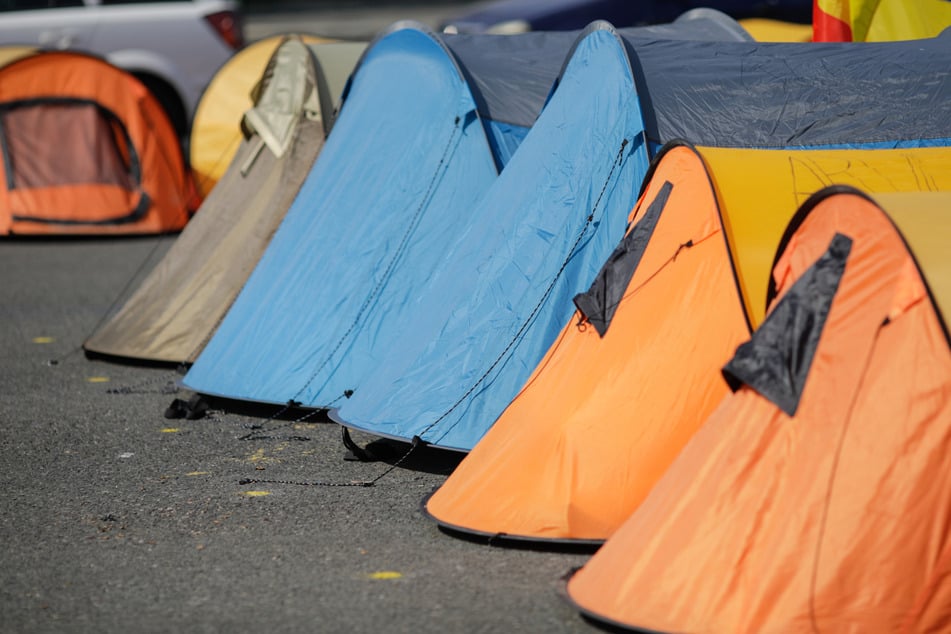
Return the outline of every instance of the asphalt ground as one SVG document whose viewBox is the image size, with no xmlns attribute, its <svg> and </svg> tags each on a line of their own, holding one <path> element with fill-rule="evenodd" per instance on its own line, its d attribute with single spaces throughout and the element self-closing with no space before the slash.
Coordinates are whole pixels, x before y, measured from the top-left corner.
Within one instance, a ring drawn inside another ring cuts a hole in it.
<svg viewBox="0 0 951 634">
<path fill-rule="evenodd" d="M 199 420 L 169 419 L 163 415 L 173 399 L 191 396 L 175 390 L 179 376 L 173 369 L 135 366 L 85 358 L 79 346 L 175 240 L 175 236 L 138 238 L 84 239 L 0 239 L 0 481 L 2 488 L 0 591 L 0 633 L 62 632 L 377 632 L 520 632 L 569 633 L 598 631 L 560 596 L 563 574 L 587 561 L 588 553 L 515 548 L 462 539 L 443 532 L 420 511 L 422 500 L 443 482 L 461 455 L 429 449 L 416 451 L 397 468 L 390 465 L 408 446 L 383 442 L 392 453 L 386 462 L 345 462 L 339 427 L 316 416 L 298 421 L 217 409 Z M 305 13 L 248 26 L 251 33 L 261 33 L 286 19 L 303 26 Z M 353 33 L 390 20 L 390 13 L 366 15 Z M 376 480 L 372 486 L 326 486 L 315 482 L 335 485 Z M 241 483 L 248 479 L 311 483 Z M 403 17 L 437 19 L 412 10 Z M 373 436 L 353 435 L 360 443 L 375 442 Z"/>
</svg>

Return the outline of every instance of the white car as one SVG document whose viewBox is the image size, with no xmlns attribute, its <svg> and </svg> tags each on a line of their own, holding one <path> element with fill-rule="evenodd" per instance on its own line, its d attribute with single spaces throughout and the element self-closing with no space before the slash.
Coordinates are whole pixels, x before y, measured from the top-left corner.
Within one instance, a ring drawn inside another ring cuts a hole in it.
<svg viewBox="0 0 951 634">
<path fill-rule="evenodd" d="M 44 48 L 80 50 L 96 54 L 135 75 L 153 92 L 166 110 L 179 133 L 184 137 L 200 96 L 214 74 L 244 42 L 238 4 L 235 0 L 186 0 L 159 2 L 144 2 L 133 0 L 0 0 L 0 45 L 13 44 L 38 46 Z"/>
</svg>

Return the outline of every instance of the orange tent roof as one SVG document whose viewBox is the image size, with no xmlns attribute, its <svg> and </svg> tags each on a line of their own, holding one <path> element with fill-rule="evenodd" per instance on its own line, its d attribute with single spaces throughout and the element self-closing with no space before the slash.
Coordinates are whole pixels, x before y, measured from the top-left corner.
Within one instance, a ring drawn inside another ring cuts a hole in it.
<svg viewBox="0 0 951 634">
<path fill-rule="evenodd" d="M 0 68 L 0 153 L 3 159 L 0 174 L 0 234 L 151 233 L 178 230 L 187 222 L 185 169 L 177 136 L 160 106 L 143 85 L 131 75 L 97 57 L 71 52 L 46 51 L 19 58 Z"/>
<path fill-rule="evenodd" d="M 774 290 L 767 319 L 723 370 L 736 391 L 724 400 L 635 513 L 568 583 L 568 597 L 585 613 L 615 624 L 661 632 L 813 632 L 817 631 L 900 632 L 943 631 L 951 619 L 951 474 L 951 352 L 946 325 L 936 308 L 934 288 L 946 287 L 947 266 L 922 274 L 918 264 L 934 256 L 928 252 L 916 259 L 890 217 L 873 200 L 850 188 L 832 187 L 810 198 L 788 228 L 773 267 Z M 951 198 L 947 193 L 911 194 L 912 201 L 931 200 L 916 211 L 895 203 L 906 194 L 888 195 L 889 205 L 920 216 L 909 223 L 947 229 Z"/>
</svg>

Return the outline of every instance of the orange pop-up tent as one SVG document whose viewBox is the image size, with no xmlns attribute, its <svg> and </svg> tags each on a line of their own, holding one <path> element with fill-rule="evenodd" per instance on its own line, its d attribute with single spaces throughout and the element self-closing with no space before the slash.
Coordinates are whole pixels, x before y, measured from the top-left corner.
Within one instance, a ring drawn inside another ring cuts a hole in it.
<svg viewBox="0 0 951 634">
<path fill-rule="evenodd" d="M 589 615 L 622 626 L 659 632 L 945 632 L 951 620 L 951 343 L 940 307 L 948 308 L 951 280 L 945 241 L 951 233 L 951 195 L 944 193 L 876 195 L 882 206 L 856 190 L 834 186 L 814 195 L 799 211 L 782 239 L 773 268 L 770 315 L 722 370 L 735 393 L 726 398 L 634 514 L 568 583 L 568 598 Z"/>
<path fill-rule="evenodd" d="M 790 218 L 811 193 L 833 182 L 860 184 L 876 191 L 951 190 L 951 152 L 946 148 L 902 150 L 757 150 L 700 148 L 672 145 L 655 160 L 631 228 L 589 292 L 575 299 L 580 313 L 565 328 L 524 388 L 439 490 L 426 503 L 426 511 L 443 527 L 485 535 L 538 540 L 600 541 L 608 538 L 636 509 L 687 442 L 728 392 L 718 370 L 749 333 L 747 321 L 755 326 L 762 320 L 772 256 Z"/>
<path fill-rule="evenodd" d="M 188 220 L 186 176 L 179 140 L 163 109 L 143 85 L 130 74 L 98 58 L 79 53 L 46 51 L 15 58 L 0 69 L 0 234 L 78 234 L 152 233 L 180 230 Z"/>
</svg>

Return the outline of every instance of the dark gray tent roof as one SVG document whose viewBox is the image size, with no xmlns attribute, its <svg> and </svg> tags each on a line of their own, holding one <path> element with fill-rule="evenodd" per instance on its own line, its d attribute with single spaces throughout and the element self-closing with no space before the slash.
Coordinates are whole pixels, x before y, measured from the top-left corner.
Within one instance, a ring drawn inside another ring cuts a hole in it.
<svg viewBox="0 0 951 634">
<path fill-rule="evenodd" d="M 538 116 L 574 46 L 592 28 L 603 28 L 608 24 L 596 22 L 583 31 L 537 32 L 509 35 L 440 34 L 442 39 L 455 56 L 466 75 L 483 117 L 529 128 Z M 632 37 L 656 39 L 751 41 L 751 37 L 734 19 L 719 11 L 705 9 L 689 11 L 672 23 L 668 24 L 624 29 L 618 32 Z"/>
<path fill-rule="evenodd" d="M 700 145 L 768 148 L 810 146 L 902 145 L 947 145 L 951 139 L 951 37 L 895 42 L 867 43 L 761 43 L 649 40 L 625 32 L 635 71 L 649 139 L 656 144 L 680 137 Z"/>
</svg>

